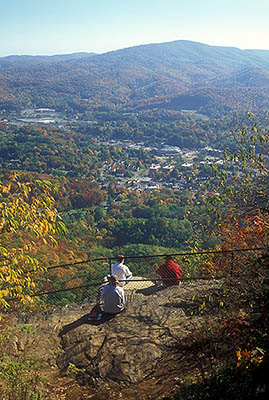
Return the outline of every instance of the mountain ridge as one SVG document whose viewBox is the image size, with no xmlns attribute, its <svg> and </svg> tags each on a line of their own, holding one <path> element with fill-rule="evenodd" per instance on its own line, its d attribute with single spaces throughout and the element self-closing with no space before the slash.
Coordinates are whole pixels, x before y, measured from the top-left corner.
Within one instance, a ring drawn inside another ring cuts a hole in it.
<svg viewBox="0 0 269 400">
<path fill-rule="evenodd" d="M 258 97 L 257 107 L 268 109 L 269 105 L 269 51 L 263 50 L 242 50 L 234 47 L 212 46 L 197 42 L 179 41 L 149 44 L 130 47 L 100 54 L 84 53 L 76 53 L 69 55 L 41 56 L 11 56 L 0 59 L 0 108 L 24 108 L 27 103 L 34 107 L 43 106 L 53 107 L 61 111 L 64 107 L 63 102 L 74 109 L 73 103 L 79 104 L 78 108 L 91 110 L 95 107 L 105 107 L 112 109 L 126 107 L 140 107 L 147 103 L 155 104 L 158 97 L 163 101 L 169 101 L 174 97 L 195 91 L 199 94 L 203 90 L 210 90 L 215 104 L 219 102 L 215 97 L 214 91 L 219 88 L 234 91 L 228 96 L 237 98 L 236 103 L 240 104 L 241 90 L 246 89 L 246 95 L 251 99 Z M 88 99 L 88 106 L 81 106 L 81 99 Z M 233 109 L 233 103 L 229 99 L 228 106 Z M 261 97 L 258 93 L 261 89 L 264 93 Z M 46 100 L 40 101 L 46 92 Z M 221 102 L 227 102 L 224 97 Z M 251 89 L 249 95 L 247 88 Z"/>
<path fill-rule="evenodd" d="M 164 46 L 168 45 L 170 46 L 175 44 L 176 45 L 180 44 L 195 45 L 201 46 L 214 49 L 224 49 L 237 51 L 242 52 L 256 53 L 260 55 L 269 57 L 269 50 L 263 49 L 243 49 L 233 46 L 228 46 L 212 45 L 201 42 L 194 41 L 188 40 L 175 40 L 173 41 L 163 42 L 142 44 L 138 45 L 130 46 L 122 48 L 101 53 L 82 51 L 80 52 L 62 53 L 61 54 L 57 53 L 49 55 L 45 54 L 45 55 L 36 54 L 38 55 L 20 54 L 12 54 L 5 56 L 0 57 L 0 59 L 6 59 L 18 57 L 46 58 L 60 57 L 73 56 L 78 57 L 76 56 L 100 55 L 104 55 L 111 54 L 116 52 L 128 50 L 138 48 L 136 49 L 142 48 Z"/>
</svg>

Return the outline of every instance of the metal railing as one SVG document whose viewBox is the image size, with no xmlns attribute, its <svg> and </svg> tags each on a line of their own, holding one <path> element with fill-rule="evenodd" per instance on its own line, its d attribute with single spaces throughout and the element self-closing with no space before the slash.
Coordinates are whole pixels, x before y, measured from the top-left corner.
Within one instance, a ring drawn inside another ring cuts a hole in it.
<svg viewBox="0 0 269 400">
<path fill-rule="evenodd" d="M 228 274 L 231 278 L 235 276 L 239 270 L 239 266 L 246 262 L 249 253 L 254 251 L 256 259 L 265 252 L 268 252 L 268 247 L 261 247 L 259 248 L 250 248 L 188 252 L 184 252 L 169 254 L 162 254 L 140 255 L 139 256 L 129 255 L 125 256 L 125 262 L 130 268 L 133 273 L 133 278 L 125 287 L 125 289 L 134 292 L 147 288 L 147 293 L 156 292 L 156 286 L 162 281 L 155 272 L 157 266 L 156 261 L 170 256 L 182 267 L 183 271 L 182 282 L 206 279 L 221 279 Z M 100 289 L 106 282 L 105 277 L 111 273 L 111 268 L 113 261 L 117 260 L 117 256 L 109 257 L 88 258 L 87 260 L 57 265 L 51 266 L 47 268 L 46 279 L 40 282 L 39 290 L 30 297 L 38 297 L 41 303 L 51 305 L 61 305 L 93 301 L 100 295 Z M 64 278 L 60 279 L 53 275 L 53 270 L 62 269 Z M 67 269 L 75 266 L 80 267 L 68 278 Z M 84 283 L 75 284 L 78 280 L 82 280 Z M 41 289 L 47 287 L 47 290 Z M 95 267 L 91 267 L 94 263 Z"/>
</svg>

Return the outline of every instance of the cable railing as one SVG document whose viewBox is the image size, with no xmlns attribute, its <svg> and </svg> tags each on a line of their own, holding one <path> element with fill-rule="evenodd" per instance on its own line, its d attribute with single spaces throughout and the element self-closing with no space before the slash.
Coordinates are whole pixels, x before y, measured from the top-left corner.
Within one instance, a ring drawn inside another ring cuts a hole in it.
<svg viewBox="0 0 269 400">
<path fill-rule="evenodd" d="M 158 258 L 156 257 L 163 258 L 168 256 L 172 257 L 181 256 L 188 256 L 210 254 L 222 254 L 229 253 L 244 252 L 255 251 L 268 250 L 268 247 L 261 247 L 257 248 L 246 248 L 238 249 L 216 250 L 205 251 L 193 252 L 174 253 L 158 254 L 149 255 L 133 256 L 135 255 L 128 256 L 124 256 L 124 260 L 139 259 L 143 259 Z M 47 271 L 58 268 L 64 268 L 84 264 L 91 262 L 100 261 L 108 261 L 112 263 L 113 260 L 117 260 L 119 256 L 114 256 L 110 257 L 102 256 L 103 257 L 93 258 L 89 257 L 88 259 L 82 261 L 78 261 L 70 263 L 56 265 L 54 266 L 50 266 L 46 268 Z M 26 272 L 34 272 L 36 270 L 31 270 Z"/>
<path fill-rule="evenodd" d="M 133 273 L 133 278 L 125 287 L 133 292 L 141 290 L 143 288 L 147 288 L 147 292 L 154 291 L 161 280 L 155 273 L 156 266 L 153 262 L 162 258 L 172 257 L 176 262 L 180 264 L 183 270 L 182 282 L 209 279 L 221 279 L 228 274 L 231 278 L 236 276 L 238 265 L 244 262 L 243 254 L 254 252 L 260 254 L 265 251 L 268 252 L 268 247 L 259 247 L 257 248 L 248 248 L 217 250 L 199 251 L 195 252 L 191 251 L 175 253 L 142 255 L 137 256 L 133 255 L 125 255 L 125 262 L 130 268 Z M 42 290 L 42 284 L 39 288 L 39 291 L 30 295 L 32 297 L 38 297 L 42 303 L 53 305 L 63 305 L 73 303 L 80 303 L 93 300 L 100 295 L 100 289 L 107 283 L 106 276 L 111 273 L 112 262 L 119 258 L 116 256 L 109 257 L 103 256 L 70 263 L 56 265 L 45 268 L 49 272 L 59 268 L 67 269 L 71 267 L 100 262 L 106 262 L 107 266 L 95 270 L 96 276 L 87 277 L 88 268 L 82 270 L 78 269 L 78 274 L 82 275 L 85 283 L 72 286 L 72 280 L 74 283 L 77 276 L 72 275 L 70 280 L 64 278 L 60 287 L 54 287 L 60 282 L 53 280 L 50 284 L 50 290 Z M 46 287 L 46 281 L 43 281 L 43 288 Z"/>
</svg>

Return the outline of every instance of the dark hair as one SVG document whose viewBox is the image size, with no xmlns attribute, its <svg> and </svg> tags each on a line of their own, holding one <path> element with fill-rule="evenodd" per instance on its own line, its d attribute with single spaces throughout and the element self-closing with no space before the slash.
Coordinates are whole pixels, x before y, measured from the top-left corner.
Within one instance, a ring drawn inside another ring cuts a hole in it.
<svg viewBox="0 0 269 400">
<path fill-rule="evenodd" d="M 125 255 L 119 254 L 118 257 L 118 261 L 121 261 L 119 262 L 123 261 L 125 257 L 123 256 Z"/>
<path fill-rule="evenodd" d="M 108 281 L 109 279 L 109 283 L 114 284 L 114 285 L 118 283 L 119 283 L 119 282 L 115 276 L 109 276 Z"/>
</svg>

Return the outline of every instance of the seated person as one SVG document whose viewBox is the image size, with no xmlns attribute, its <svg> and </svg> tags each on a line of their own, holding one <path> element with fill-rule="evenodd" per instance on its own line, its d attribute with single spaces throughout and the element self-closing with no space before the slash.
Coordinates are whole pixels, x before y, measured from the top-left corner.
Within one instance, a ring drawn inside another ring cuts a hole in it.
<svg viewBox="0 0 269 400">
<path fill-rule="evenodd" d="M 119 283 L 117 279 L 113 276 L 109 276 L 108 279 L 108 284 L 104 286 L 102 291 L 103 309 L 104 313 L 109 314 L 116 314 L 122 312 L 125 308 L 126 302 L 124 290 L 119 286 Z"/>
<path fill-rule="evenodd" d="M 163 284 L 166 286 L 170 286 L 179 285 L 183 271 L 179 265 L 172 261 L 172 257 L 168 256 L 163 264 L 157 268 L 156 272 L 162 279 Z"/>
<path fill-rule="evenodd" d="M 119 285 L 122 286 L 124 286 L 131 278 L 132 280 L 132 273 L 126 265 L 124 265 L 124 257 L 123 255 L 119 255 L 118 258 L 118 263 L 112 265 L 111 270 L 111 274 L 119 281 Z"/>
</svg>

